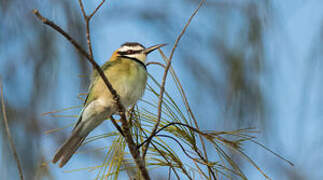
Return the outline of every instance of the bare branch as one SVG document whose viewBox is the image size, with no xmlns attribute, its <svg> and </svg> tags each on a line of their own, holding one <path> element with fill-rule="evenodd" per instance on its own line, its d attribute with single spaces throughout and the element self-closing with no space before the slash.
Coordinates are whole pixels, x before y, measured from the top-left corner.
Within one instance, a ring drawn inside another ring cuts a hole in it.
<svg viewBox="0 0 323 180">
<path fill-rule="evenodd" d="M 121 128 L 117 123 L 115 119 L 114 120 L 113 116 L 110 116 L 110 119 L 115 127 L 119 132 L 122 136 L 124 136 L 123 132 Z"/>
<path fill-rule="evenodd" d="M 92 15 L 88 16 L 87 15 L 85 11 L 84 6 L 82 2 L 82 0 L 79 0 L 79 3 L 83 17 L 84 20 L 86 25 L 86 36 L 88 48 L 90 57 L 94 58 L 93 57 L 93 53 L 91 41 L 90 34 L 90 21 L 93 16 L 103 4 L 105 1 L 106 0 L 102 0 L 102 1 L 97 7 L 91 14 Z"/>
<path fill-rule="evenodd" d="M 173 47 L 166 66 L 164 72 L 162 81 L 160 89 L 158 105 L 158 110 L 157 121 L 153 129 L 148 141 L 143 151 L 143 155 L 142 156 L 144 160 L 147 152 L 151 139 L 150 137 L 153 137 L 159 126 L 161 117 L 161 113 L 163 98 L 164 93 L 165 89 L 166 80 L 169 68 L 170 68 L 172 59 L 175 51 L 179 42 L 181 38 L 184 34 L 187 28 L 191 22 L 193 18 L 197 13 L 198 11 L 205 1 L 206 0 L 201 0 L 201 1 L 198 6 L 188 20 L 183 29 L 177 38 Z"/>
<path fill-rule="evenodd" d="M 105 1 L 106 0 L 102 0 L 102 1 L 97 7 L 88 17 L 88 19 L 91 19 L 96 13 L 98 11 Z"/>
<path fill-rule="evenodd" d="M 87 19 L 87 16 L 83 5 L 82 0 L 79 0 L 79 3 L 83 17 L 84 19 Z M 87 21 L 88 20 L 86 20 L 86 21 Z"/>
<path fill-rule="evenodd" d="M 164 68 L 165 68 L 165 65 L 161 63 L 157 62 L 149 62 L 145 65 L 147 66 L 152 65 L 158 65 Z M 160 49 L 159 48 L 159 50 L 160 50 Z"/>
<path fill-rule="evenodd" d="M 1 80 L 0 78 L 0 82 L 1 98 L 2 109 L 4 124 L 5 124 L 5 128 L 8 140 L 10 144 L 11 149 L 13 153 L 14 158 L 17 164 L 17 166 L 19 173 L 20 179 L 22 180 L 24 179 L 23 172 L 20 160 L 19 159 L 18 154 L 15 147 L 11 134 L 10 129 L 8 123 L 6 112 L 5 104 L 4 100 L 3 89 Z"/>
<path fill-rule="evenodd" d="M 70 41 L 79 52 L 88 59 L 91 59 L 87 52 L 69 35 L 62 29 L 57 25 L 51 21 L 42 16 L 37 9 L 35 9 L 31 12 L 36 15 L 36 17 L 40 20 L 45 24 L 49 26 L 60 33 L 69 41 Z M 92 62 L 91 63 L 92 65 Z"/>
<path fill-rule="evenodd" d="M 78 0 L 79 4 L 79 6 L 80 6 L 84 21 L 85 21 L 86 29 L 86 36 L 88 48 L 90 57 L 93 58 L 93 53 L 91 40 L 90 35 L 90 21 L 91 19 L 104 3 L 105 1 L 106 0 L 102 0 L 101 2 L 92 13 L 88 16 L 86 13 L 84 6 L 82 2 L 82 0 Z"/>
</svg>

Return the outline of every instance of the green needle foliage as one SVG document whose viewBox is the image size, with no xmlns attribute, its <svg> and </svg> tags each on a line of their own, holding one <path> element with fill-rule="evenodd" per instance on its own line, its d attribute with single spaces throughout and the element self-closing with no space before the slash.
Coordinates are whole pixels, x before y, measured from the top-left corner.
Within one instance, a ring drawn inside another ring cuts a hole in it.
<svg viewBox="0 0 323 180">
<path fill-rule="evenodd" d="M 261 173 L 266 179 L 270 179 L 250 157 L 243 152 L 243 147 L 246 142 L 255 143 L 284 160 L 284 159 L 255 140 L 255 134 L 259 132 L 252 128 L 240 129 L 229 131 L 201 130 L 194 125 L 192 114 L 184 103 L 187 102 L 183 89 L 174 70 L 171 68 L 172 81 L 176 84 L 177 93 L 170 94 L 166 91 L 163 99 L 162 114 L 161 121 L 158 129 L 147 152 L 146 161 L 146 165 L 149 170 L 161 168 L 169 171 L 169 175 L 173 174 L 178 179 L 197 179 L 247 179 L 240 167 L 231 156 L 232 152 L 238 154 L 241 158 L 245 159 Z M 106 150 L 106 154 L 101 165 L 73 170 L 68 172 L 81 171 L 79 170 L 97 171 L 97 175 L 95 179 L 119 179 L 121 172 L 126 172 L 127 175 L 132 178 L 140 179 L 140 173 L 136 170 L 136 166 L 133 161 L 126 146 L 125 138 L 118 131 L 113 131 L 100 135 L 94 136 L 87 138 L 83 145 L 99 139 L 106 139 L 112 141 L 111 145 L 100 149 Z M 150 75 L 150 82 L 147 86 L 145 99 L 140 100 L 140 106 L 136 105 L 127 112 L 127 117 L 132 127 L 131 129 L 135 141 L 140 149 L 143 153 L 144 144 L 149 136 L 153 127 L 156 123 L 158 110 L 157 103 L 158 101 L 160 84 L 155 78 Z M 205 157 L 199 137 L 200 134 L 207 143 L 208 147 L 213 147 L 206 150 L 209 158 Z M 73 108 L 78 108 L 78 105 L 73 107 L 48 113 L 47 114 L 53 116 L 52 114 Z M 54 117 L 63 117 L 58 115 L 54 115 Z M 61 129 L 54 129 L 53 132 Z M 182 97 L 176 99 L 172 97 Z"/>
</svg>

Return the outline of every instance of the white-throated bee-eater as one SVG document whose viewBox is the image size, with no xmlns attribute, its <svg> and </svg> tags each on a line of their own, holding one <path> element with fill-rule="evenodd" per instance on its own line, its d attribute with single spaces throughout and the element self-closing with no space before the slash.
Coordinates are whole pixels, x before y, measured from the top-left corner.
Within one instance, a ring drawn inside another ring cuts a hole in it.
<svg viewBox="0 0 323 180">
<path fill-rule="evenodd" d="M 149 53 L 165 45 L 164 43 L 147 48 L 140 44 L 135 42 L 127 42 L 114 52 L 109 60 L 101 67 L 113 87 L 119 95 L 121 104 L 126 108 L 135 104 L 138 99 L 143 95 L 145 89 L 147 78 L 147 73 L 145 63 L 146 58 Z M 71 135 L 57 151 L 52 161 L 55 163 L 61 159 L 59 166 L 62 167 L 66 164 L 85 139 L 89 133 L 106 119 L 118 111 L 117 106 L 113 97 L 100 76 L 96 70 L 94 70 L 89 88 L 88 96 L 85 101 L 84 106 L 75 125 Z"/>
</svg>

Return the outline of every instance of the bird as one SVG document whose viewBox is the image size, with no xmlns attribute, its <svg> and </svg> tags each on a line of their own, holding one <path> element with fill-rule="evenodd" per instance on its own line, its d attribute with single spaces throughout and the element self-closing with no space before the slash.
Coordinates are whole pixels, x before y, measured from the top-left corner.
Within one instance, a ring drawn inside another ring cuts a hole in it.
<svg viewBox="0 0 323 180">
<path fill-rule="evenodd" d="M 159 44 L 146 48 L 141 44 L 137 42 L 125 42 L 121 47 L 114 51 L 110 59 L 104 64 L 101 67 L 105 75 L 120 97 L 120 102 L 125 109 L 136 103 L 138 99 L 142 97 L 146 86 L 147 78 L 147 71 L 145 63 L 148 54 L 161 47 L 165 46 L 167 44 Z M 78 120 L 74 127 L 70 136 L 58 149 L 55 154 L 52 161 L 54 164 L 60 160 L 59 167 L 63 167 L 70 159 L 77 150 L 88 135 L 93 130 L 109 117 L 118 112 L 118 108 L 113 96 L 107 88 L 104 82 L 97 71 L 93 69 L 93 71 L 87 97 L 86 98 L 82 109 L 78 117 Z"/>
</svg>

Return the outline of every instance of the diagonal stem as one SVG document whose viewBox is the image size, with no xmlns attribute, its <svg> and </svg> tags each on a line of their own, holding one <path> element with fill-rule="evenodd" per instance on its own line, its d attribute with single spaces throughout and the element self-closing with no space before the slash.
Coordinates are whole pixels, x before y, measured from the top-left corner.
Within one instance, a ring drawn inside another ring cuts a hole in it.
<svg viewBox="0 0 323 180">
<path fill-rule="evenodd" d="M 0 84 L 1 96 L 1 100 L 2 110 L 3 118 L 5 126 L 5 128 L 7 136 L 11 149 L 12 150 L 15 161 L 16 161 L 19 174 L 21 180 L 24 180 L 23 172 L 20 160 L 19 159 L 18 154 L 13 141 L 8 123 L 8 119 L 7 118 L 5 105 L 3 93 L 3 89 L 1 79 L 0 80 Z"/>
<path fill-rule="evenodd" d="M 171 66 L 170 71 L 174 77 L 177 83 L 182 95 L 183 100 L 187 110 L 191 116 L 194 122 L 195 127 L 198 129 L 199 129 L 199 127 L 196 119 L 193 113 L 189 104 L 184 90 L 182 85 L 181 84 L 177 75 L 172 67 Z M 194 146 L 194 150 L 197 152 L 201 158 L 201 159 L 205 160 L 205 162 L 208 162 L 208 158 L 206 149 L 204 139 L 203 139 L 201 134 L 198 134 L 200 140 L 202 145 L 203 151 L 205 158 L 203 156 L 203 158 L 200 156 L 202 156 L 197 150 L 197 146 Z M 208 166 L 209 175 L 213 175 L 212 176 L 215 180 L 216 178 L 215 174 L 211 167 Z M 160 54 L 161 54 L 163 59 L 167 62 L 167 58 L 161 49 L 159 49 Z"/>
<path fill-rule="evenodd" d="M 157 121 L 149 137 L 146 145 L 144 149 L 143 147 L 143 152 L 142 156 L 144 160 L 147 152 L 148 148 L 152 138 L 156 132 L 159 126 L 161 117 L 161 113 L 163 98 L 164 93 L 165 89 L 166 79 L 171 65 L 172 59 L 178 44 L 192 20 L 193 18 L 197 13 L 205 1 L 206 0 L 201 0 L 201 1 L 198 6 L 192 14 L 185 25 L 183 29 L 177 38 L 175 42 L 170 55 L 166 66 L 164 72 L 161 85 L 160 90 L 158 105 L 158 110 Z"/>
<path fill-rule="evenodd" d="M 93 53 L 91 40 L 90 33 L 90 21 L 91 19 L 104 3 L 105 1 L 106 0 L 102 0 L 101 2 L 92 13 L 88 16 L 86 13 L 84 6 L 82 2 L 82 0 L 78 0 L 79 4 L 79 6 L 80 6 L 84 21 L 85 21 L 86 29 L 86 36 L 89 53 L 89 55 L 92 59 L 93 57 Z"/>
</svg>

